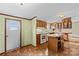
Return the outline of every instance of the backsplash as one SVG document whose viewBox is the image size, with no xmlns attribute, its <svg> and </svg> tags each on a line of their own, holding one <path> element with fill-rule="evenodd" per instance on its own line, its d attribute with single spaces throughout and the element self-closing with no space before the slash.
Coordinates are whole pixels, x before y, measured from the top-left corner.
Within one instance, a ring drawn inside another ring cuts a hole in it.
<svg viewBox="0 0 79 59">
<path fill-rule="evenodd" d="M 39 33 L 40 34 L 44 33 L 48 33 L 48 30 L 45 28 L 40 28 L 40 27 L 36 29 L 37 35 Z"/>
</svg>

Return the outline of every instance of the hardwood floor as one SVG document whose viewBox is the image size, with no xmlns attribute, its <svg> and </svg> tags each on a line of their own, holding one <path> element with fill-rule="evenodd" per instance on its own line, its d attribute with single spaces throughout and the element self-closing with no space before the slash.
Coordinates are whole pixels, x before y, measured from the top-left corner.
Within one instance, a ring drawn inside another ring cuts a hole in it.
<svg viewBox="0 0 79 59">
<path fill-rule="evenodd" d="M 58 53 L 51 51 L 48 50 L 48 55 L 50 56 L 54 55 L 52 56 L 79 56 L 79 43 L 71 42 L 66 41 L 65 43 L 64 41 L 64 50 L 60 51 L 56 52 Z"/>
<path fill-rule="evenodd" d="M 0 55 L 1 56 L 79 56 L 79 43 L 69 42 L 64 42 L 64 47 L 65 45 L 64 50 L 60 51 L 59 51 L 56 53 L 52 52 L 54 51 L 49 51 L 48 48 L 48 44 L 46 43 L 43 44 L 39 47 L 33 47 L 32 45 L 21 48 L 16 49 L 18 50 L 11 51 L 1 54 Z"/>
<path fill-rule="evenodd" d="M 48 54 L 47 43 L 43 44 L 39 47 L 33 47 L 32 45 L 21 48 L 16 49 L 18 50 L 7 52 L 0 55 L 2 56 L 47 56 Z"/>
</svg>

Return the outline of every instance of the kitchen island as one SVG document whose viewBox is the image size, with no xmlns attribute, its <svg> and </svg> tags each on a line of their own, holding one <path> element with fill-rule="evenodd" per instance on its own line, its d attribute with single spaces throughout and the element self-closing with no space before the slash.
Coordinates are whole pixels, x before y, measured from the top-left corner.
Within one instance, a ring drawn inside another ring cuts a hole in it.
<svg viewBox="0 0 79 59">
<path fill-rule="evenodd" d="M 60 49 L 62 48 L 63 44 L 62 45 L 62 40 L 61 35 L 57 34 L 48 34 L 48 49 L 53 51 L 56 52 Z"/>
</svg>

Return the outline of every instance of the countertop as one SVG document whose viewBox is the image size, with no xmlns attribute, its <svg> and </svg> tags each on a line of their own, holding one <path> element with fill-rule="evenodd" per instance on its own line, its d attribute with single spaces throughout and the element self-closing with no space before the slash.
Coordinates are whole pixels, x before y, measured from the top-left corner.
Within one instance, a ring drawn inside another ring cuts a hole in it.
<svg viewBox="0 0 79 59">
<path fill-rule="evenodd" d="M 58 34 L 46 34 L 49 36 L 56 37 L 60 37 L 62 35 Z"/>
</svg>

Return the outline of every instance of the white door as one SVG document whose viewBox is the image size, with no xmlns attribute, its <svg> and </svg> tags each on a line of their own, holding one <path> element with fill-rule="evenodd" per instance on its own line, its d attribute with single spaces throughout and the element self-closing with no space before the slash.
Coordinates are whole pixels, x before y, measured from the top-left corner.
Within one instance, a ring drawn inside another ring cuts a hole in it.
<svg viewBox="0 0 79 59">
<path fill-rule="evenodd" d="M 20 47 L 20 22 L 15 20 L 6 20 L 6 50 L 12 50 L 17 48 Z"/>
</svg>

